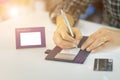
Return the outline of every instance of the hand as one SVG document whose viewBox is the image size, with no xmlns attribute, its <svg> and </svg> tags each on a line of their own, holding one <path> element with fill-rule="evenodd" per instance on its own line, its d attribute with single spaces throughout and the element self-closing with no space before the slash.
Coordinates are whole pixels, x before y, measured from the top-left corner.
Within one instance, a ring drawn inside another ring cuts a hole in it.
<svg viewBox="0 0 120 80">
<path fill-rule="evenodd" d="M 78 28 L 74 28 L 72 27 L 73 32 L 75 37 L 74 38 L 69 35 L 71 34 L 69 34 L 67 26 L 64 24 L 60 24 L 62 25 L 59 25 L 54 33 L 53 39 L 56 45 L 60 47 L 65 49 L 66 48 L 72 48 L 77 46 L 81 38 L 82 38 L 80 30 Z"/>
<path fill-rule="evenodd" d="M 91 35 L 90 36 L 85 42 L 82 46 L 81 48 L 82 50 L 86 49 L 87 51 L 96 52 L 105 48 L 115 46 L 120 46 L 120 30 L 114 30 L 106 28 L 100 28 L 100 29 Z"/>
</svg>

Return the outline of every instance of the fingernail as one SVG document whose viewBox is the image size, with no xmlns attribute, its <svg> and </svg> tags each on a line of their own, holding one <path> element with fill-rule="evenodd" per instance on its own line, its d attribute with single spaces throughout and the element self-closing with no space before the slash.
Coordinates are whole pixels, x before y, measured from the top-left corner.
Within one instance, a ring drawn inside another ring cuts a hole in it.
<svg viewBox="0 0 120 80">
<path fill-rule="evenodd" d="M 91 51 L 90 48 L 85 49 L 88 51 Z"/>
<path fill-rule="evenodd" d="M 76 45 L 77 46 L 78 45 L 78 41 L 76 39 L 74 42 L 74 47 Z"/>
<path fill-rule="evenodd" d="M 81 49 L 84 50 L 85 48 L 86 47 L 82 46 Z"/>
</svg>

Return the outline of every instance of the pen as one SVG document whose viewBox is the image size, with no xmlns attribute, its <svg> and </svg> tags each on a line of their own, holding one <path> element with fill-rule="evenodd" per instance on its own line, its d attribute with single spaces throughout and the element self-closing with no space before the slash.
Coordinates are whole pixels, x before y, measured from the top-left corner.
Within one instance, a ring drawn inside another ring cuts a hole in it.
<svg viewBox="0 0 120 80">
<path fill-rule="evenodd" d="M 74 39 L 74 35 L 73 32 L 71 28 L 71 26 L 67 17 L 65 12 L 61 9 L 61 14 L 63 18 L 65 23 L 68 28 L 70 34 Z"/>
</svg>

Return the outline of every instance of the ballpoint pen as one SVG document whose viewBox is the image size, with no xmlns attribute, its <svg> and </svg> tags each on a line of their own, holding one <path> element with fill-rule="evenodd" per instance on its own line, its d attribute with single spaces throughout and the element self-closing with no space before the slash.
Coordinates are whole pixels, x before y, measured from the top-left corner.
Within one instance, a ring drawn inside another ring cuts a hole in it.
<svg viewBox="0 0 120 80">
<path fill-rule="evenodd" d="M 73 32 L 71 28 L 71 26 L 67 17 L 65 12 L 61 9 L 61 14 L 63 18 L 65 23 L 68 28 L 70 34 L 74 39 L 74 35 Z"/>
<path fill-rule="evenodd" d="M 61 14 L 66 25 L 69 31 L 70 35 L 74 38 L 74 34 L 71 28 L 70 22 L 69 21 L 67 17 L 65 12 L 61 9 Z M 75 47 L 77 48 L 77 44 Z"/>
</svg>

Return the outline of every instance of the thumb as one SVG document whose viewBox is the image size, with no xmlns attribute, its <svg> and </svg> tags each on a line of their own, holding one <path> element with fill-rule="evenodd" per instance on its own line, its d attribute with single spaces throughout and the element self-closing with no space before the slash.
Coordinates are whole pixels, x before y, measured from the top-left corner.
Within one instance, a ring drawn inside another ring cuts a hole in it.
<svg viewBox="0 0 120 80">
<path fill-rule="evenodd" d="M 73 28 L 73 33 L 74 31 L 75 38 L 77 42 L 78 44 L 79 42 L 82 38 L 82 33 L 81 33 L 79 28 Z"/>
</svg>

